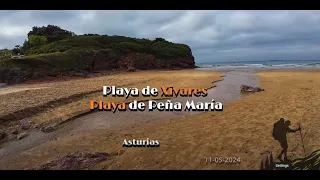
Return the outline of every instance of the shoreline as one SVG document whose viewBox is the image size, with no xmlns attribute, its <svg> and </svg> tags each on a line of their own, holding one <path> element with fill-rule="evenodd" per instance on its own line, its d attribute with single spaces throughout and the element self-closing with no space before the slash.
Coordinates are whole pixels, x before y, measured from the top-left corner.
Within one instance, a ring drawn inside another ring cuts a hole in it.
<svg viewBox="0 0 320 180">
<path fill-rule="evenodd" d="M 295 72 L 296 71 L 312 71 L 310 72 L 316 71 L 320 71 L 320 67 L 316 68 L 252 68 L 227 68 L 223 69 L 215 68 L 210 68 L 200 67 L 198 68 L 194 68 L 197 70 L 210 70 L 218 72 L 225 72 L 236 71 L 253 72 L 265 72 L 269 71 L 274 72 L 291 71 Z"/>
</svg>

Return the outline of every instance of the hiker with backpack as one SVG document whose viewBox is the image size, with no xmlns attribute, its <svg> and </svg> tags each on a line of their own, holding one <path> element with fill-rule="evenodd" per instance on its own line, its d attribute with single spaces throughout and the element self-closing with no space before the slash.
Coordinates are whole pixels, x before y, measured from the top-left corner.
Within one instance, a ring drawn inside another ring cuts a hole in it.
<svg viewBox="0 0 320 180">
<path fill-rule="evenodd" d="M 281 119 L 274 124 L 273 133 L 273 138 L 279 142 L 282 148 L 282 150 L 278 157 L 279 160 L 282 161 L 282 155 L 284 155 L 284 161 L 287 161 L 287 151 L 288 147 L 287 138 L 287 133 L 294 133 L 302 129 L 299 127 L 298 129 L 294 130 L 290 129 L 291 122 L 288 120 L 285 121 L 284 118 L 279 118 Z"/>
</svg>

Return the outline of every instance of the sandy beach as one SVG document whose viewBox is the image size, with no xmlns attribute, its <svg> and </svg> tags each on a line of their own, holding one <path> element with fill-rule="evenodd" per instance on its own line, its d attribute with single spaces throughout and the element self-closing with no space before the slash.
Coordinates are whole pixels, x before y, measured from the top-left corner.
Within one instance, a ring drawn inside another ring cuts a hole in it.
<svg viewBox="0 0 320 180">
<path fill-rule="evenodd" d="M 109 159 L 89 169 L 259 169 L 261 158 L 261 153 L 268 151 L 278 154 L 281 150 L 278 142 L 273 139 L 271 134 L 273 125 L 280 117 L 291 120 L 292 128 L 297 128 L 297 123 L 301 123 L 303 132 L 307 133 L 304 140 L 304 144 L 307 154 L 320 148 L 318 138 L 320 134 L 318 117 L 320 92 L 320 71 L 278 70 L 274 71 L 255 72 L 260 78 L 260 87 L 264 88 L 266 91 L 253 94 L 224 104 L 224 110 L 220 112 L 206 112 L 175 118 L 171 118 L 164 120 L 143 122 L 125 127 L 81 131 L 59 137 L 20 153 L 0 163 L 0 169 L 22 169 L 31 168 L 51 160 L 58 156 L 73 152 L 106 152 L 112 155 Z M 219 79 L 221 74 L 213 71 L 186 70 L 169 73 L 149 72 L 138 73 L 141 82 L 133 85 L 142 87 L 148 85 L 157 87 L 163 83 L 181 87 L 208 87 L 212 86 L 212 81 Z M 161 143 L 160 148 L 122 148 L 122 143 L 125 138 L 130 139 L 158 139 Z M 288 135 L 289 148 L 288 153 L 289 158 L 303 157 L 303 151 L 298 133 Z M 62 112 L 66 114 L 75 101 L 66 105 L 58 106 L 49 111 L 42 112 L 35 116 L 34 121 L 40 123 L 45 115 L 50 116 Z M 225 164 L 205 163 L 205 158 L 233 157 L 242 159 L 240 164 Z M 105 80 L 101 77 L 95 86 L 86 86 L 91 91 L 98 90 Z M 113 83 L 128 86 L 122 79 L 113 78 Z M 101 92 L 85 98 L 91 98 L 97 96 Z M 121 156 L 116 154 L 122 150 Z M 133 73 L 131 77 L 138 77 Z M 82 104 L 80 99 L 78 103 Z"/>
</svg>

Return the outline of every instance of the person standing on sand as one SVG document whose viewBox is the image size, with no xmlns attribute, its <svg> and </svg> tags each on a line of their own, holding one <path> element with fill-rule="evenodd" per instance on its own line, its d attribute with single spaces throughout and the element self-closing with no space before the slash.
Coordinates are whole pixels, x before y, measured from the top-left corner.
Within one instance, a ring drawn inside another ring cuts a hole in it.
<svg viewBox="0 0 320 180">
<path fill-rule="evenodd" d="M 282 149 L 281 153 L 278 155 L 278 159 L 282 162 L 282 155 L 284 155 L 284 161 L 288 161 L 287 154 L 288 145 L 287 138 L 287 133 L 294 133 L 300 130 L 301 128 L 299 127 L 298 129 L 294 130 L 290 129 L 291 122 L 289 120 L 285 121 L 284 118 L 280 118 L 280 120 L 274 124 L 273 135 L 274 139 L 278 141 L 279 141 L 280 145 L 281 145 Z"/>
</svg>

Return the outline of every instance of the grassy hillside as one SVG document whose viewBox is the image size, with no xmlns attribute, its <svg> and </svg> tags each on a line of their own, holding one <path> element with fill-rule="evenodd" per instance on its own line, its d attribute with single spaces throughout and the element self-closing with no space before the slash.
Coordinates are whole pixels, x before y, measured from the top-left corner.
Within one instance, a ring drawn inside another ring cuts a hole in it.
<svg viewBox="0 0 320 180">
<path fill-rule="evenodd" d="M 41 42 L 41 44 L 26 48 L 24 52 L 25 57 L 13 59 L 7 56 L 0 61 L 0 82 L 7 82 L 19 74 L 25 78 L 22 79 L 31 78 L 35 78 L 45 76 L 56 76 L 65 72 L 73 73 L 82 72 L 87 72 L 119 69 L 133 71 L 136 69 L 161 69 L 184 68 L 194 68 L 194 59 L 190 47 L 184 44 L 176 44 L 157 37 L 155 40 L 141 39 L 120 36 L 94 35 L 74 35 L 61 40 L 54 41 L 49 43 L 45 42 Z M 29 44 L 26 40 L 24 47 Z"/>
<path fill-rule="evenodd" d="M 160 38 L 153 40 L 131 38 L 122 36 L 115 36 L 93 35 L 83 35 L 79 36 L 75 36 L 48 44 L 41 46 L 34 47 L 26 51 L 25 55 L 36 54 L 41 54 L 59 52 L 64 52 L 70 50 L 92 50 L 111 49 L 120 54 L 125 54 L 129 52 L 134 52 L 147 53 L 152 54 L 158 58 L 175 58 L 179 57 L 186 58 L 191 58 L 191 50 L 188 45 L 180 44 L 176 44 L 172 43 Z"/>
</svg>

